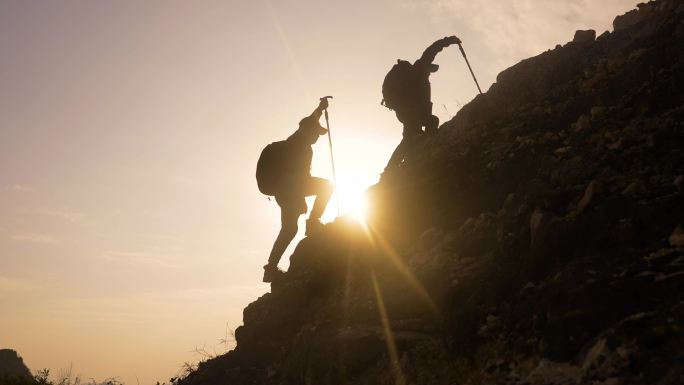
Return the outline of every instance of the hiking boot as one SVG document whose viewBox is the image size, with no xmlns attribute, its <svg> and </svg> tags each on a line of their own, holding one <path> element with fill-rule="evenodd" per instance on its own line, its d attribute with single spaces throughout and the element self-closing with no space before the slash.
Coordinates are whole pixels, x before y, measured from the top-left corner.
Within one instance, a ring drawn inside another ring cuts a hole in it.
<svg viewBox="0 0 684 385">
<path fill-rule="evenodd" d="M 264 268 L 264 275 L 262 281 L 266 283 L 270 283 L 275 281 L 280 278 L 285 274 L 284 271 L 280 270 L 276 265 L 265 265 Z"/>
<path fill-rule="evenodd" d="M 306 229 L 305 234 L 306 236 L 310 236 L 321 231 L 323 227 L 323 225 L 320 220 L 321 219 L 315 219 L 311 218 L 306 221 Z"/>
</svg>

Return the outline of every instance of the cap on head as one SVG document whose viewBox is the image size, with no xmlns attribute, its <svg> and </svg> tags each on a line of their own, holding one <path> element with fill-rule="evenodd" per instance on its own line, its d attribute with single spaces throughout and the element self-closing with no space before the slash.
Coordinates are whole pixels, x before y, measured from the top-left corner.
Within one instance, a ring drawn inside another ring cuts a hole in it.
<svg viewBox="0 0 684 385">
<path fill-rule="evenodd" d="M 306 131 L 310 130 L 315 131 L 319 135 L 323 135 L 328 132 L 316 119 L 309 117 L 304 117 L 299 123 L 299 130 L 306 130 Z"/>
</svg>

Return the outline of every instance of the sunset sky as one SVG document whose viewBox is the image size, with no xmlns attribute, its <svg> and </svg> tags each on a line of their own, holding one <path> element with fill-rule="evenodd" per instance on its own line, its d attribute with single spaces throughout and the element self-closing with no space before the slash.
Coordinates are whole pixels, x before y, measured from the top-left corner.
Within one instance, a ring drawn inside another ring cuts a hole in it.
<svg viewBox="0 0 684 385">
<path fill-rule="evenodd" d="M 402 134 L 393 113 L 380 105 L 382 79 L 397 58 L 414 61 L 432 41 L 454 34 L 461 38 L 484 92 L 499 72 L 525 58 L 570 41 L 576 29 L 610 30 L 613 17 L 632 8 L 637 0 L 426 0 L 270 1 L 166 0 L 54 1 L 0 0 L 0 348 L 16 349 L 31 369 L 51 368 L 54 373 L 71 366 L 86 379 L 116 377 L 128 384 L 152 384 L 175 375 L 183 363 L 201 358 L 191 352 L 195 347 L 223 353 L 226 329 L 241 325 L 243 308 L 270 288 L 261 282 L 262 270 L 279 226 L 279 207 L 258 192 L 254 176 L 256 161 L 264 144 L 287 137 L 314 108 L 321 96 L 334 95 L 329 108 L 343 212 L 353 206 L 354 197 L 375 182 Z M 456 47 L 450 47 L 436 58 L 441 70 L 432 76 L 434 112 L 445 122 L 478 92 Z M 313 175 L 331 178 L 327 138 L 323 136 L 314 149 Z M 335 214 L 334 197 L 325 218 L 330 221 Z M 284 269 L 293 244 L 280 264 Z"/>
</svg>

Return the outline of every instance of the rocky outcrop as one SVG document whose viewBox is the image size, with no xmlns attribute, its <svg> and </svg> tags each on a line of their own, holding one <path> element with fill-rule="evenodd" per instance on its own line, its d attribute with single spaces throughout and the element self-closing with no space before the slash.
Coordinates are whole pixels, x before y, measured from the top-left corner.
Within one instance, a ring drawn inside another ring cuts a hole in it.
<svg viewBox="0 0 684 385">
<path fill-rule="evenodd" d="M 285 278 L 244 310 L 244 325 L 236 330 L 237 347 L 233 351 L 201 364 L 182 384 L 500 384 L 680 384 L 683 378 L 684 260 L 683 238 L 684 212 L 684 44 L 684 3 L 674 0 L 652 1 L 616 20 L 613 33 L 578 32 L 572 42 L 523 61 L 501 73 L 488 92 L 475 98 L 435 135 L 415 144 L 404 164 L 369 190 L 372 212 L 367 226 L 341 218 L 298 245 Z"/>
<path fill-rule="evenodd" d="M 24 378 L 31 379 L 32 377 L 30 371 L 24 363 L 21 357 L 17 353 L 16 351 L 9 349 L 0 349 L 0 382 L 16 378 Z"/>
</svg>

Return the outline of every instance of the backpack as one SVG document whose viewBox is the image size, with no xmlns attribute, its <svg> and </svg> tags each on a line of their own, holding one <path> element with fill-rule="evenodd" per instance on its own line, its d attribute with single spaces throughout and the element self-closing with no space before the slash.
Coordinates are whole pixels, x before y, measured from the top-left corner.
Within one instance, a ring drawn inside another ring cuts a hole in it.
<svg viewBox="0 0 684 385">
<path fill-rule="evenodd" d="M 287 163 L 288 146 L 286 140 L 274 142 L 269 144 L 263 149 L 257 162 L 256 173 L 256 178 L 259 191 L 266 195 L 272 196 L 279 192 L 283 175 L 284 168 Z"/>
<path fill-rule="evenodd" d="M 382 91 L 383 99 L 381 104 L 394 111 L 396 108 L 407 104 L 407 99 L 410 95 L 414 86 L 415 73 L 413 66 L 410 62 L 402 60 L 397 60 L 397 64 L 394 65 L 387 74 L 382 85 Z"/>
</svg>

